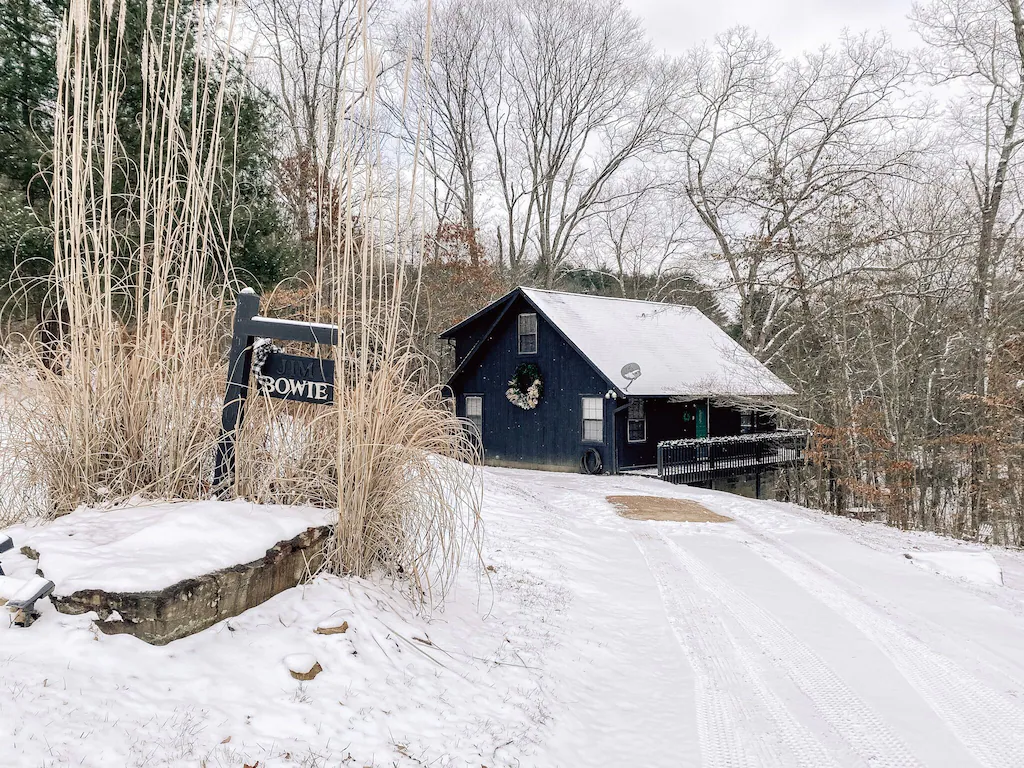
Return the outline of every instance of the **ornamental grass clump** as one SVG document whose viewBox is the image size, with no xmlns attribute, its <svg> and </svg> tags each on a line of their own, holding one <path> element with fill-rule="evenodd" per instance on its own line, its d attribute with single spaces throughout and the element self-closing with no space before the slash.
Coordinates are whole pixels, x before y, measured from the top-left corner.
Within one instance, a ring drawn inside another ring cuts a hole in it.
<svg viewBox="0 0 1024 768">
<path fill-rule="evenodd" d="M 52 272 L 40 280 L 14 282 L 15 291 L 43 293 L 45 324 L 25 340 L 10 339 L 5 416 L 5 517 L 32 515 L 54 517 L 80 505 L 122 500 L 138 494 L 168 498 L 202 498 L 210 464 L 207 447 L 216 436 L 217 387 L 222 377 L 222 339 L 230 274 L 218 204 L 231 190 L 224 187 L 225 146 L 236 127 L 230 119 L 225 64 L 204 41 L 223 31 L 220 17 L 150 12 L 148 32 L 136 40 L 142 51 L 132 51 L 139 71 L 128 71 L 128 33 L 141 23 L 140 10 L 122 1 L 105 3 L 71 0 L 57 50 L 57 79 L 50 185 L 54 247 Z M 134 122 L 124 122 L 119 105 L 129 83 L 142 89 L 141 109 Z"/>
<path fill-rule="evenodd" d="M 238 137 L 238 62 L 233 56 L 235 6 L 145 3 L 121 1 L 71 0 L 59 45 L 51 187 L 54 247 L 54 268 L 43 281 L 14 283 L 17 290 L 46 292 L 44 328 L 7 344 L 4 398 L 2 519 L 51 518 L 78 507 L 142 498 L 201 499 L 210 497 L 214 447 L 219 434 L 233 298 L 243 283 L 233 268 L 230 237 L 237 187 L 229 150 Z M 316 234 L 316 268 L 299 290 L 283 290 L 264 300 L 264 313 L 281 309 L 280 296 L 302 297 L 292 309 L 298 319 L 334 322 L 343 330 L 337 347 L 288 351 L 334 357 L 337 369 L 335 407 L 293 404 L 250 395 L 245 422 L 238 435 L 237 470 L 229 493 L 258 502 L 310 504 L 336 510 L 339 520 L 328 566 L 334 572 L 367 575 L 380 570 L 404 579 L 417 598 L 433 602 L 445 594 L 466 547 L 477 543 L 480 495 L 475 452 L 461 424 L 424 371 L 425 361 L 412 344 L 420 237 L 410 214 L 412 190 L 378 181 L 379 163 L 353 159 L 381 156 L 373 117 L 376 60 L 362 13 L 354 40 L 366 49 L 343 67 L 354 86 L 338 93 L 359 103 L 361 120 L 339 128 L 338 153 L 316 181 L 315 194 L 326 219 Z M 118 108 L 127 88 L 141 89 L 142 110 L 127 121 Z"/>
</svg>

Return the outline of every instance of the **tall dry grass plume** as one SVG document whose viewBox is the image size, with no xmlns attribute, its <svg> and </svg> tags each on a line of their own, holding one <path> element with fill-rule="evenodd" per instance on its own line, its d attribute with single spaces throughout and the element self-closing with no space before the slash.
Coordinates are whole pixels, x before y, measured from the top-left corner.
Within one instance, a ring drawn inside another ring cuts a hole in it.
<svg viewBox="0 0 1024 768">
<path fill-rule="evenodd" d="M 134 497 L 200 499 L 209 496 L 214 445 L 218 436 L 233 295 L 241 286 L 231 266 L 228 233 L 234 178 L 224 163 L 234 131 L 229 59 L 239 27 L 234 5 L 143 1 L 146 17 L 140 73 L 126 72 L 130 7 L 126 0 L 71 0 L 60 43 L 52 177 L 54 268 L 45 285 L 51 322 L 41 332 L 8 346 L 3 462 L 8 488 L 0 497 L 5 520 L 61 515 L 83 504 L 115 503 Z M 233 491 L 257 502 L 317 504 L 339 511 L 332 570 L 363 575 L 379 569 L 404 577 L 416 596 L 432 602 L 443 595 L 468 544 L 477 541 L 480 495 L 474 450 L 437 387 L 425 386 L 424 359 L 411 343 L 421 234 L 415 222 L 412 181 L 384 177 L 384 146 L 373 129 L 378 61 L 363 10 L 357 55 L 342 65 L 361 118 L 340 122 L 337 156 L 316 182 L 326 216 L 317 232 L 316 267 L 300 291 L 283 289 L 264 300 L 264 312 L 289 311 L 304 319 L 336 322 L 343 332 L 336 348 L 316 350 L 337 359 L 336 408 L 316 408 L 251 397 L 240 434 Z M 129 81 L 142 88 L 141 137 L 128 142 L 118 103 Z"/>
</svg>

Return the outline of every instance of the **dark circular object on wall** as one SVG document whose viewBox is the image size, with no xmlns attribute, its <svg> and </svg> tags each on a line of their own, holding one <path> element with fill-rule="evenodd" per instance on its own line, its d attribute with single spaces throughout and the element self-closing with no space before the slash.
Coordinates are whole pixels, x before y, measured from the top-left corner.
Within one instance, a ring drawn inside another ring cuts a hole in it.
<svg viewBox="0 0 1024 768">
<path fill-rule="evenodd" d="M 588 447 L 584 452 L 581 458 L 581 466 L 583 473 L 591 475 L 600 474 L 603 469 L 603 462 L 600 453 L 594 448 Z"/>
</svg>

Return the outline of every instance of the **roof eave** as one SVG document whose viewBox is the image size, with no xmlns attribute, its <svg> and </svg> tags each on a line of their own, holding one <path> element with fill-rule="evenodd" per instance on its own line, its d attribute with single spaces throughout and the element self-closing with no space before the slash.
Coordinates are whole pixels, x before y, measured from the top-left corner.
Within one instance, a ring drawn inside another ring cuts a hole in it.
<svg viewBox="0 0 1024 768">
<path fill-rule="evenodd" d="M 746 392 L 728 391 L 668 391 L 650 392 L 638 391 L 632 392 L 626 391 L 622 394 L 627 397 L 666 398 L 670 397 L 699 399 L 706 398 L 727 398 L 770 399 L 782 397 L 795 397 L 797 393 L 787 386 L 785 392 L 769 391 Z"/>
</svg>

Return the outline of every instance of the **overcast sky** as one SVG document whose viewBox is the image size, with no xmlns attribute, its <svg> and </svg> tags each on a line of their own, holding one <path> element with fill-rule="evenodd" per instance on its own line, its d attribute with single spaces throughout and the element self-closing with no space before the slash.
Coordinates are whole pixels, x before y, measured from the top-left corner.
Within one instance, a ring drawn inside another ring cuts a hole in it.
<svg viewBox="0 0 1024 768">
<path fill-rule="evenodd" d="M 907 19 L 911 9 L 911 0 L 623 0 L 624 4 L 643 18 L 656 46 L 671 53 L 680 53 L 696 42 L 713 38 L 715 34 L 737 25 L 746 25 L 769 37 L 789 56 L 837 39 L 844 27 L 854 31 L 887 29 L 893 37 L 895 43 L 903 47 L 914 47 L 918 42 Z"/>
</svg>

